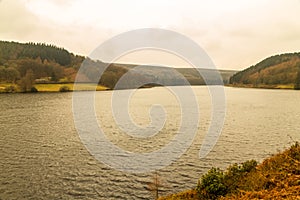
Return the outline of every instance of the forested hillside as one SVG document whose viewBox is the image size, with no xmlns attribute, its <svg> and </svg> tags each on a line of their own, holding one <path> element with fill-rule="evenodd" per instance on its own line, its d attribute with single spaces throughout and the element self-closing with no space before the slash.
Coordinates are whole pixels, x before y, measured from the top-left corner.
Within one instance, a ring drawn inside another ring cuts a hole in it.
<svg viewBox="0 0 300 200">
<path fill-rule="evenodd" d="M 67 78 L 69 82 L 75 77 L 76 71 L 79 67 L 84 59 L 84 57 L 75 55 L 62 48 L 57 47 L 52 45 L 29 43 L 24 44 L 13 42 L 0 41 L 0 82 L 9 82 L 14 83 L 18 80 L 21 80 L 28 73 L 32 74 L 34 79 L 49 78 L 53 81 L 57 81 L 63 78 Z"/>
<path fill-rule="evenodd" d="M 119 88 L 134 88 L 140 84 L 147 83 L 146 86 L 153 86 L 158 82 L 162 85 L 183 85 L 190 84 L 194 85 L 217 84 L 223 84 L 216 77 L 216 73 L 220 72 L 225 84 L 229 82 L 229 77 L 237 71 L 224 70 L 219 71 L 215 70 L 201 69 L 201 74 L 194 68 L 179 68 L 148 66 L 139 66 L 138 71 L 136 65 L 115 63 L 110 64 L 108 68 L 104 71 L 107 64 L 101 61 L 97 61 L 81 56 L 75 55 L 62 48 L 57 47 L 52 45 L 48 45 L 40 43 L 28 43 L 24 44 L 15 42 L 0 41 L 0 83 L 9 83 L 18 86 L 19 90 L 24 92 L 29 91 L 36 91 L 33 84 L 46 83 L 73 83 L 77 74 L 80 82 L 87 83 L 94 83 L 102 85 L 112 89 L 115 88 L 116 84 L 124 74 L 127 74 Z M 85 69 L 78 75 L 78 70 L 84 60 Z M 11 88 L 10 85 L 4 91 L 16 91 L 18 88 Z M 207 77 L 206 83 L 201 75 Z M 101 79 L 98 78 L 101 73 Z"/>
<path fill-rule="evenodd" d="M 257 64 L 246 69 L 236 74 L 230 78 L 230 83 L 236 85 L 247 85 L 251 87 L 264 87 L 277 88 L 275 87 L 282 88 L 280 87 L 293 88 L 295 85 L 295 89 L 300 88 L 300 72 L 299 74 L 300 66 L 300 53 L 288 53 L 286 54 L 276 55 L 265 59 Z"/>
</svg>

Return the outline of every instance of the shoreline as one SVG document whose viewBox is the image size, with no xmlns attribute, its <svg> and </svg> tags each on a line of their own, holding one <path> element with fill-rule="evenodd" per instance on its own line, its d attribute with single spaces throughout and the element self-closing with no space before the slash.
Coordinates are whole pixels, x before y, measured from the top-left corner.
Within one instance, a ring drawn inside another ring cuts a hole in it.
<svg viewBox="0 0 300 200">
<path fill-rule="evenodd" d="M 291 84 L 283 85 L 261 85 L 245 84 L 228 84 L 224 85 L 224 86 L 236 88 L 244 88 L 265 89 L 285 90 L 295 90 L 294 87 L 295 86 Z"/>
<path fill-rule="evenodd" d="M 0 94 L 19 93 L 50 93 L 71 92 L 93 91 L 106 91 L 115 90 L 105 86 L 92 83 L 78 83 L 76 84 L 76 88 L 74 91 L 74 83 L 39 83 L 32 85 L 39 91 L 35 92 L 22 92 L 18 89 L 18 85 L 17 84 L 7 83 L 0 83 Z M 224 84 L 224 87 L 238 88 L 255 89 L 264 89 L 285 90 L 295 90 L 293 85 L 258 85 L 254 86 L 253 84 Z M 162 87 L 159 85 L 146 85 L 146 86 L 138 88 L 139 89 L 147 89 L 157 87 Z M 12 86 L 17 90 L 13 91 L 5 91 L 6 87 L 9 87 Z M 65 91 L 60 91 L 61 86 L 62 87 L 66 87 L 68 89 Z M 189 85 L 192 86 L 208 86 L 206 85 Z M 175 85 L 178 86 L 182 86 L 180 85 Z"/>
<path fill-rule="evenodd" d="M 91 83 L 80 83 L 76 85 L 76 89 L 74 91 L 74 83 L 42 83 L 34 84 L 33 87 L 37 89 L 37 92 L 23 92 L 19 89 L 17 84 L 6 83 L 2 83 L 1 85 L 0 83 L 0 94 L 19 93 L 54 93 L 67 92 L 86 91 L 103 91 L 112 90 L 109 88 L 104 86 Z M 5 91 L 7 90 L 5 89 L 10 87 L 14 87 L 13 91 Z M 64 87 L 64 90 L 61 89 Z"/>
</svg>

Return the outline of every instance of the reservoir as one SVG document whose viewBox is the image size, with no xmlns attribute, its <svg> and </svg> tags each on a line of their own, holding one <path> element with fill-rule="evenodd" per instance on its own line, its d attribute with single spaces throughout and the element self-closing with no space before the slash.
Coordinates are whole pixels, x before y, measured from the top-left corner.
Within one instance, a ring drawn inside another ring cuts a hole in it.
<svg viewBox="0 0 300 200">
<path fill-rule="evenodd" d="M 131 173 L 114 169 L 95 159 L 85 147 L 81 141 L 74 124 L 72 105 L 72 93 L 3 94 L 0 95 L 0 199 L 154 199 L 149 187 L 153 181 L 154 174 L 158 174 L 161 184 L 159 195 L 166 195 L 195 187 L 199 178 L 212 167 L 226 168 L 230 164 L 243 162 L 250 159 L 254 159 L 260 162 L 265 158 L 292 145 L 294 141 L 300 141 L 300 92 L 292 90 L 275 90 L 236 88 L 225 87 L 226 103 L 226 116 L 222 132 L 216 144 L 212 150 L 205 158 L 199 159 L 199 152 L 203 140 L 211 122 L 211 98 L 206 86 L 193 86 L 192 88 L 197 98 L 199 109 L 199 121 L 195 138 L 185 153 L 179 158 L 156 172 L 136 173 Z M 132 96 L 129 104 L 130 116 L 137 125 L 143 127 L 150 123 L 149 111 L 152 105 L 160 105 L 164 108 L 166 115 L 164 126 L 157 135 L 150 138 L 137 138 L 129 136 L 118 127 L 118 123 L 114 119 L 111 106 L 112 94 L 119 91 L 103 91 L 95 93 L 95 112 L 99 125 L 107 137 L 112 143 L 129 152 L 151 152 L 166 145 L 177 133 L 181 118 L 180 105 L 177 98 L 165 88 L 160 87 L 137 90 Z M 190 108 L 192 113 L 194 108 Z"/>
</svg>

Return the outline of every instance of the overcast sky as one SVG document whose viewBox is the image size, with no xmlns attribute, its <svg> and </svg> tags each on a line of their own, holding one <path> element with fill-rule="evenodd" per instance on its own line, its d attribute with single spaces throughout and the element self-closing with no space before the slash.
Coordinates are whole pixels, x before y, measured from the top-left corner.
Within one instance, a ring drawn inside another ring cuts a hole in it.
<svg viewBox="0 0 300 200">
<path fill-rule="evenodd" d="M 63 47 L 76 54 L 87 56 L 101 43 L 113 36 L 129 30 L 140 28 L 163 28 L 173 30 L 185 35 L 198 43 L 208 54 L 212 59 L 217 67 L 221 69 L 244 69 L 269 56 L 287 52 L 300 52 L 300 0 L 188 0 L 112 0 L 108 1 L 96 0 L 0 0 L 0 40 L 27 42 L 43 42 Z M 168 63 L 180 66 L 185 65 L 171 55 L 158 56 L 160 53 L 149 51 L 142 53 L 138 53 L 126 56 L 119 61 L 128 62 L 146 62 L 159 63 L 162 58 L 171 61 Z"/>
</svg>

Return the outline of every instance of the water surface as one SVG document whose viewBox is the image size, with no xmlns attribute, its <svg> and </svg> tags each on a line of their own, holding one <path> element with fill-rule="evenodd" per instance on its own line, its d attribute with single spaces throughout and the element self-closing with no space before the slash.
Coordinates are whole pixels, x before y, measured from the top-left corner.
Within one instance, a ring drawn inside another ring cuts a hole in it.
<svg viewBox="0 0 300 200">
<path fill-rule="evenodd" d="M 72 110 L 72 93 L 45 93 L 43 94 L 0 94 L 0 101 L 0 199 L 151 199 L 153 194 L 147 189 L 152 180 L 153 173 L 133 174 L 122 172 L 112 169 L 93 158 L 82 144 L 74 126 Z M 200 122 L 198 126 L 197 136 L 188 151 L 178 160 L 171 165 L 158 171 L 163 186 L 159 194 L 164 195 L 195 187 L 199 177 L 212 166 L 224 168 L 230 164 L 253 159 L 260 161 L 270 155 L 291 145 L 294 139 L 300 141 L 300 122 L 300 92 L 291 90 L 271 90 L 257 89 L 225 88 L 227 103 L 227 114 L 222 134 L 213 150 L 205 159 L 199 160 L 198 153 L 205 134 L 209 126 L 211 115 L 211 108 L 210 97 L 206 87 L 193 87 L 198 98 L 200 110 Z M 175 97 L 163 88 L 140 89 L 132 98 L 130 105 L 132 119 L 140 126 L 147 125 L 150 121 L 148 112 L 151 104 L 160 104 L 164 106 L 168 117 L 164 127 L 159 134 L 150 139 L 139 139 L 130 137 L 118 129 L 118 125 L 114 122 L 111 111 L 111 99 L 112 91 L 96 92 L 96 102 L 97 118 L 107 137 L 115 144 L 128 151 L 145 152 L 150 152 L 163 146 L 175 135 L 180 123 L 180 108 Z"/>
</svg>

